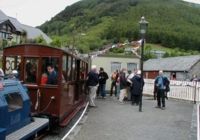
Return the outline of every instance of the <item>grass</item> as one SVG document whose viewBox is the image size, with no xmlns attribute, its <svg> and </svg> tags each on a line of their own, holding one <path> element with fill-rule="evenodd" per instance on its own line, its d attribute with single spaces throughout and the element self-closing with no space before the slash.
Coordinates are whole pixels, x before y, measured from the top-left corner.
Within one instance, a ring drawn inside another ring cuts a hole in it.
<svg viewBox="0 0 200 140">
<path fill-rule="evenodd" d="M 169 54 L 176 54 L 177 56 L 186 55 L 199 55 L 200 53 L 200 52 L 191 50 L 185 50 L 178 48 L 167 48 L 162 46 L 158 44 L 153 44 L 147 43 L 145 46 L 145 47 L 150 46 L 150 49 L 153 50 L 164 51 Z"/>
<path fill-rule="evenodd" d="M 154 44 L 146 43 L 145 46 L 145 51 L 157 50 L 158 51 L 163 51 L 167 53 L 166 57 L 180 56 L 193 55 L 200 55 L 200 52 L 196 51 L 188 50 L 187 51 L 182 49 L 176 48 L 167 48 L 158 44 Z M 104 55 L 104 56 L 111 57 L 122 57 L 120 58 L 136 57 L 136 56 L 132 54 L 120 53 L 110 52 L 112 51 L 108 52 L 105 54 Z M 129 47 L 131 46 L 126 46 Z"/>
</svg>

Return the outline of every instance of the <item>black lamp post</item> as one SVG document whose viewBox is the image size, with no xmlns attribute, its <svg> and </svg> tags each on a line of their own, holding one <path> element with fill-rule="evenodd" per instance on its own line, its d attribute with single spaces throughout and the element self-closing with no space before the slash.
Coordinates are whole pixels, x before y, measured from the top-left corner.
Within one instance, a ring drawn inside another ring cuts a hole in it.
<svg viewBox="0 0 200 140">
<path fill-rule="evenodd" d="M 143 68 L 144 54 L 144 44 L 145 36 L 147 29 L 148 26 L 148 22 L 146 21 L 144 16 L 142 16 L 140 22 L 139 21 L 140 29 L 140 33 L 142 38 L 141 45 L 141 57 L 140 62 L 141 76 L 143 79 Z M 139 111 L 140 112 L 142 112 L 142 93 L 140 96 Z"/>
</svg>

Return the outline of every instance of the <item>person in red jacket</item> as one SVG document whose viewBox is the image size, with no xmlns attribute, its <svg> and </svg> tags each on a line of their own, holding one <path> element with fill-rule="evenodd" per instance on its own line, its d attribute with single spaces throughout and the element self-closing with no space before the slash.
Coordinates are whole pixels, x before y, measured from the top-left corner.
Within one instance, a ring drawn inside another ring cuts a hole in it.
<svg viewBox="0 0 200 140">
<path fill-rule="evenodd" d="M 41 85 L 43 85 L 47 84 L 48 77 L 46 73 L 43 73 L 41 79 Z"/>
</svg>

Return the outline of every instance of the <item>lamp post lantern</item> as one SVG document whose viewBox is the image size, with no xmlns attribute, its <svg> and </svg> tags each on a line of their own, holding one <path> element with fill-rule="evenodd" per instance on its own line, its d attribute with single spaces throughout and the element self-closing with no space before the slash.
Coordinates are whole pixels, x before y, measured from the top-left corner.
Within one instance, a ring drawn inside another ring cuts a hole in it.
<svg viewBox="0 0 200 140">
<path fill-rule="evenodd" d="M 141 74 L 141 78 L 143 78 L 143 68 L 144 54 L 144 45 L 145 35 L 147 30 L 148 24 L 148 22 L 146 21 L 144 16 L 142 16 L 140 22 L 139 21 L 140 29 L 140 33 L 142 38 L 141 45 L 141 53 L 140 64 Z M 139 111 L 140 112 L 142 112 L 142 93 L 140 96 Z"/>
</svg>

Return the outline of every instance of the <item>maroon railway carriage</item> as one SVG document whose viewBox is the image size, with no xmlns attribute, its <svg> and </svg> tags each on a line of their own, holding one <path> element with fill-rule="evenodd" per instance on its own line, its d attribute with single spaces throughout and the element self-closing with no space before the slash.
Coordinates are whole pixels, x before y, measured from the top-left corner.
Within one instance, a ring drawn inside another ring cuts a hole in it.
<svg viewBox="0 0 200 140">
<path fill-rule="evenodd" d="M 85 61 L 73 55 L 66 51 L 56 48 L 48 47 L 50 46 L 31 44 L 23 44 L 4 48 L 3 53 L 3 69 L 6 74 L 10 74 L 13 70 L 17 70 L 19 79 L 21 81 L 27 86 L 31 100 L 32 104 L 32 114 L 39 115 L 46 115 L 52 119 L 54 123 L 59 123 L 60 126 L 65 126 L 73 117 L 86 103 L 86 90 L 85 86 L 86 82 L 86 75 L 88 71 L 88 63 Z M 57 85 L 42 84 L 41 81 L 42 75 L 47 72 L 47 64 L 52 64 L 55 68 L 57 75 Z"/>
</svg>

